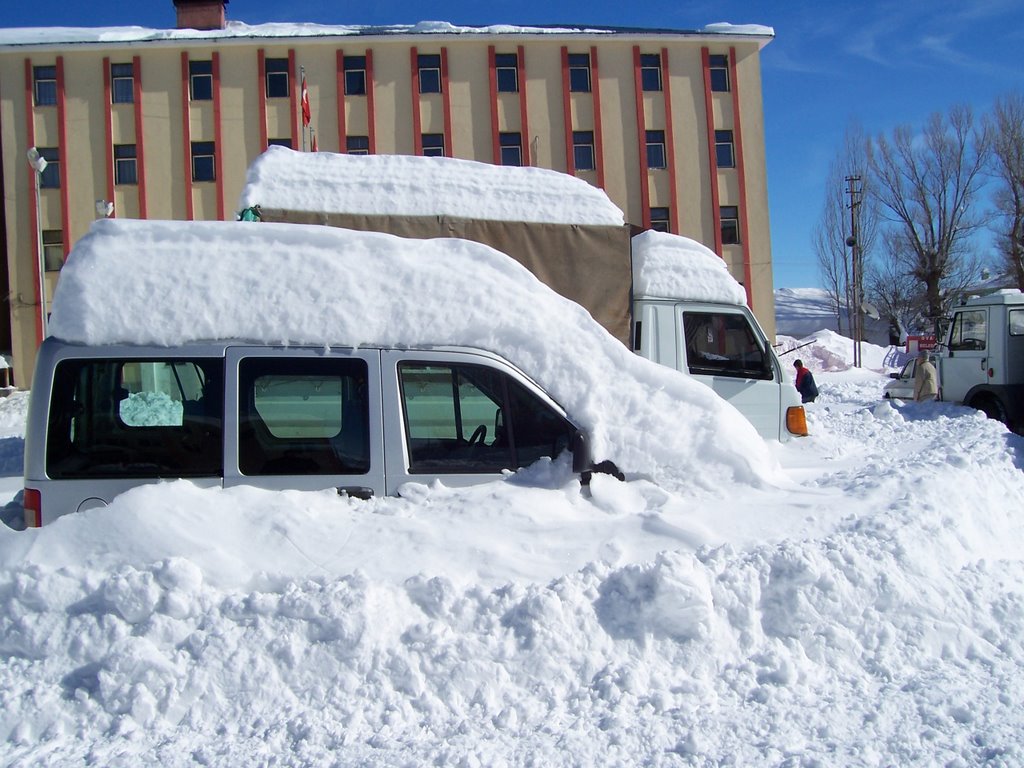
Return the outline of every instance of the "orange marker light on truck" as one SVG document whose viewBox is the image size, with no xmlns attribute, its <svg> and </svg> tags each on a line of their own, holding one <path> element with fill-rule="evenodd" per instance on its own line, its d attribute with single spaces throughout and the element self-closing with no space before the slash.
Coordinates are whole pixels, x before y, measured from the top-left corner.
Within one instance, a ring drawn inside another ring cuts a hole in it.
<svg viewBox="0 0 1024 768">
<path fill-rule="evenodd" d="M 25 488 L 23 497 L 24 517 L 26 527 L 33 527 L 37 528 L 41 527 L 42 522 L 41 505 L 41 493 L 38 489 Z"/>
<path fill-rule="evenodd" d="M 808 436 L 805 410 L 803 406 L 792 406 L 787 409 L 786 418 L 786 425 L 789 432 L 798 436 Z"/>
</svg>

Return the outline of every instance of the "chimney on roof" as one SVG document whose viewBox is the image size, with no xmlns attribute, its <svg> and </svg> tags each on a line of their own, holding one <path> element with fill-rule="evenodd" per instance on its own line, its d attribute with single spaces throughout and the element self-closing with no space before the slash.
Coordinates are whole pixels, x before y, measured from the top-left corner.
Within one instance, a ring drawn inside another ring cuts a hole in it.
<svg viewBox="0 0 1024 768">
<path fill-rule="evenodd" d="M 188 28 L 200 30 L 225 29 L 225 7 L 229 0 L 173 0 L 177 13 L 177 29 L 183 29 Z"/>
</svg>

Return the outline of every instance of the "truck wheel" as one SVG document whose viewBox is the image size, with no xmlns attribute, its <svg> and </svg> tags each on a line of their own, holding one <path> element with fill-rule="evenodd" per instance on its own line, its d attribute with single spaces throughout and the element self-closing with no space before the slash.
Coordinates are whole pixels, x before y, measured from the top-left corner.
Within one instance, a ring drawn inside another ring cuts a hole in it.
<svg viewBox="0 0 1024 768">
<path fill-rule="evenodd" d="M 989 418 L 1008 424 L 1008 418 L 1006 410 L 1002 403 L 997 398 L 990 396 L 985 396 L 972 401 L 971 406 L 981 411 Z"/>
</svg>

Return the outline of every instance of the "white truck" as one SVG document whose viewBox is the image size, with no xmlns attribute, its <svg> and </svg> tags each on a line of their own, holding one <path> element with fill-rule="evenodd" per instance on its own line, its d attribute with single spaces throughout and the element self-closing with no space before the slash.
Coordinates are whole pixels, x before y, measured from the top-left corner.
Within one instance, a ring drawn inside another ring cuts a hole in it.
<svg viewBox="0 0 1024 768">
<path fill-rule="evenodd" d="M 1024 433 L 1024 294 L 1016 290 L 1004 290 L 989 295 L 970 298 L 954 309 L 942 342 L 936 352 L 941 400 L 962 404 L 981 410 L 989 417 L 1000 421 L 1019 434 Z"/>
<path fill-rule="evenodd" d="M 689 238 L 632 228 L 604 192 L 575 177 L 539 168 L 512 168 L 449 158 L 297 152 L 273 146 L 251 164 L 239 204 L 246 217 L 270 222 L 317 224 L 417 238 L 455 237 L 487 244 L 516 260 L 554 290 L 584 307 L 608 332 L 639 355 L 694 377 L 736 407 L 766 439 L 783 441 L 808 432 L 801 399 L 746 302 L 745 292 L 715 253 Z"/>
</svg>

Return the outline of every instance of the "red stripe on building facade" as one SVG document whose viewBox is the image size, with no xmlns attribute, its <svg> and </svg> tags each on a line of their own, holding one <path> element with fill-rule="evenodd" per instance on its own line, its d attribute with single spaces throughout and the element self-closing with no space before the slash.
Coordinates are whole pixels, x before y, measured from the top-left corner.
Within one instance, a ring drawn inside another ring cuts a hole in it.
<svg viewBox="0 0 1024 768">
<path fill-rule="evenodd" d="M 414 153 L 416 155 L 422 155 L 422 142 L 418 70 L 418 49 L 413 46 L 410 50 L 411 80 L 412 118 Z"/>
<path fill-rule="evenodd" d="M 591 86 L 593 102 L 595 151 L 597 166 L 597 183 L 599 188 L 605 189 L 605 168 L 603 154 L 603 132 L 602 128 L 599 71 L 597 47 L 593 45 L 591 49 L 590 66 Z"/>
<path fill-rule="evenodd" d="M 523 164 L 531 167 L 532 161 L 530 147 L 530 137 L 527 102 L 527 83 L 525 71 L 525 57 L 524 46 L 520 45 L 517 49 L 517 74 L 519 90 L 520 122 L 522 137 Z"/>
<path fill-rule="evenodd" d="M 442 46 L 441 51 L 442 104 L 443 108 L 444 152 L 446 157 L 454 157 L 452 129 L 451 97 L 449 83 L 447 48 Z"/>
<path fill-rule="evenodd" d="M 488 46 L 488 73 L 492 144 L 492 162 L 496 165 L 501 165 L 500 148 L 500 133 L 498 121 L 497 86 L 496 77 L 495 46 Z"/>
<path fill-rule="evenodd" d="M 740 235 L 743 261 L 744 281 L 748 304 L 753 310 L 752 291 L 752 269 L 750 253 L 746 187 L 742 141 L 740 106 L 738 78 L 736 72 L 736 48 L 729 48 L 729 75 L 732 94 L 733 114 L 734 149 L 736 157 L 740 203 L 739 210 Z"/>
<path fill-rule="evenodd" d="M 194 220 L 194 212 L 191 153 L 190 100 L 189 54 L 184 50 L 181 54 L 182 78 L 182 106 L 183 134 L 184 180 L 186 215 L 186 220 Z"/>
<path fill-rule="evenodd" d="M 347 153 L 347 139 L 345 99 L 345 89 L 344 82 L 345 78 L 344 61 L 344 54 L 343 49 L 338 49 L 336 53 L 336 93 L 337 109 L 338 141 L 339 153 Z"/>
<path fill-rule="evenodd" d="M 575 174 L 573 131 L 570 84 L 568 60 L 568 50 L 566 46 L 561 46 L 561 53 L 562 104 L 567 173 L 571 175 Z"/>
<path fill-rule="evenodd" d="M 367 104 L 367 119 L 369 154 L 376 154 L 375 131 L 375 117 L 374 84 L 372 50 L 367 49 L 366 54 Z"/>
<path fill-rule="evenodd" d="M 43 298 L 39 292 L 42 279 L 41 266 L 40 240 L 39 236 L 41 211 L 37 205 L 34 193 L 35 187 L 38 181 L 37 172 L 33 167 L 27 167 L 29 187 L 33 194 L 33 203 L 29 206 L 33 260 L 33 273 L 37 305 L 40 309 L 36 314 L 35 320 L 37 345 L 43 341 L 43 329 L 42 310 Z M 26 139 L 29 147 L 35 147 L 34 80 L 31 59 L 27 58 L 24 60 L 25 74 Z"/>
<path fill-rule="evenodd" d="M 715 134 L 713 102 L 710 74 L 710 55 L 708 47 L 703 47 L 701 51 L 705 104 L 705 115 L 709 169 L 709 186 L 711 194 L 711 199 L 715 252 L 724 259 L 721 229 L 720 202 Z"/>
<path fill-rule="evenodd" d="M 145 152 L 143 108 L 142 101 L 142 78 L 141 57 L 135 56 L 133 60 L 133 105 L 136 147 L 137 180 L 138 190 L 139 216 L 143 219 L 148 218 Z"/>
<path fill-rule="evenodd" d="M 111 62 L 109 57 L 103 57 L 103 79 L 105 107 L 104 115 L 105 143 L 105 162 L 106 198 L 109 202 L 114 200 L 114 171 L 112 115 L 113 109 L 111 87 Z M 116 208 L 112 215 L 116 216 Z"/>
<path fill-rule="evenodd" d="M 663 86 L 667 161 L 670 190 L 669 206 L 670 222 L 670 232 L 678 234 L 680 231 L 677 192 L 677 178 L 674 145 L 674 138 L 668 58 L 668 49 L 664 47 L 661 51 L 661 73 Z"/>
<path fill-rule="evenodd" d="M 288 68 L 290 83 L 289 93 L 290 109 L 290 136 L 292 147 L 301 150 L 303 129 L 299 122 L 299 100 L 301 96 L 301 82 L 297 68 L 294 49 L 288 49 Z M 296 132 L 297 128 L 299 132 L 298 140 Z"/>
<path fill-rule="evenodd" d="M 223 159 L 224 151 L 223 140 L 221 98 L 221 83 L 218 52 L 213 52 L 212 57 L 213 84 L 214 142 L 215 183 L 217 220 L 225 221 L 225 190 L 223 166 Z"/>
<path fill-rule="evenodd" d="M 634 79 L 636 110 L 636 119 L 638 135 L 639 176 L 642 212 L 642 225 L 645 230 L 651 227 L 650 198 L 646 149 L 646 127 L 642 86 L 640 48 L 634 45 L 633 49 L 634 69 Z"/>
<path fill-rule="evenodd" d="M 59 55 L 56 59 L 58 138 L 60 150 L 60 160 L 65 176 L 64 180 L 60 187 L 62 236 L 63 252 L 66 259 L 71 249 L 70 206 L 70 167 L 67 137 L 67 119 L 63 57 Z"/>
<path fill-rule="evenodd" d="M 268 144 L 267 110 L 266 83 L 266 57 L 264 48 L 260 48 L 257 52 L 258 71 L 257 75 L 259 79 L 257 91 L 258 95 L 257 101 L 258 109 L 260 152 L 266 151 Z"/>
</svg>

